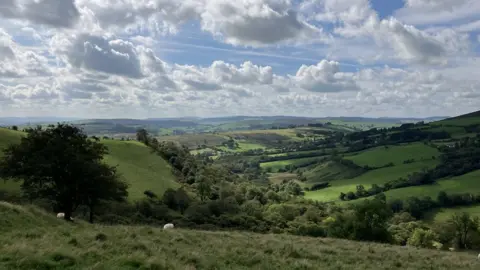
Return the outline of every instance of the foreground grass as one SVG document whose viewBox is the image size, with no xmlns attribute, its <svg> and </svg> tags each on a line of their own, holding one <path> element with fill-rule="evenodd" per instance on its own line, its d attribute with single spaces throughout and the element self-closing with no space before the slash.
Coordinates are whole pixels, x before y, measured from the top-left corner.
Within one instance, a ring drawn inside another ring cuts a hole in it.
<svg viewBox="0 0 480 270">
<path fill-rule="evenodd" d="M 400 145 L 394 146 L 390 146 L 386 148 L 382 146 L 366 150 L 355 155 L 344 157 L 347 159 L 351 160 L 355 163 L 361 166 L 366 166 L 364 165 L 379 167 L 391 162 L 397 165 L 403 164 L 404 161 L 410 159 L 414 159 L 418 161 L 424 159 L 431 159 L 433 155 L 436 157 L 440 155 L 440 152 L 435 148 L 426 145 L 422 143 L 414 143 L 410 144 Z"/>
<path fill-rule="evenodd" d="M 332 201 L 339 200 L 339 196 L 341 192 L 346 193 L 351 191 L 355 193 L 357 185 L 363 185 L 366 189 L 370 188 L 372 184 L 382 185 L 389 181 L 397 179 L 401 177 L 405 177 L 411 173 L 420 171 L 424 168 L 433 168 L 438 162 L 434 160 L 429 160 L 427 161 L 417 162 L 409 164 L 406 164 L 369 171 L 357 177 L 349 179 L 337 180 L 330 182 L 331 186 L 327 188 L 315 191 L 308 192 L 304 193 L 306 198 L 321 201 Z M 396 189 L 388 192 L 398 191 Z M 387 198 L 389 197 L 387 192 Z M 406 194 L 402 196 L 408 195 Z"/>
<path fill-rule="evenodd" d="M 475 255 L 466 253 L 455 253 L 379 244 L 320 238 L 299 237 L 284 235 L 265 235 L 236 232 L 211 232 L 176 229 L 168 231 L 150 227 L 109 226 L 91 225 L 80 222 L 70 224 L 30 207 L 21 207 L 0 202 L 0 222 L 1 226 L 0 243 L 0 269 L 184 269 L 413 269 L 477 269 L 480 265 Z"/>
</svg>

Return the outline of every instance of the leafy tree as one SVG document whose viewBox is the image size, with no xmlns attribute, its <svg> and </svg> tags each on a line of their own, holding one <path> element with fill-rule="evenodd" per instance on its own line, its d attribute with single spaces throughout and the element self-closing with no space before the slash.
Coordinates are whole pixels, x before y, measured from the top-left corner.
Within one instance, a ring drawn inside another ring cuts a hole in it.
<svg viewBox="0 0 480 270">
<path fill-rule="evenodd" d="M 469 233 L 473 232 L 478 231 L 480 222 L 478 217 L 473 218 L 467 213 L 465 212 L 460 214 L 456 213 L 452 215 L 448 222 L 452 225 L 454 229 L 456 234 L 458 247 L 462 249 L 465 248 L 465 249 L 469 248 Z"/>
<path fill-rule="evenodd" d="M 121 199 L 127 196 L 126 185 L 119 180 L 115 168 L 102 163 L 103 156 L 108 152 L 106 146 L 94 140 L 90 140 L 80 129 L 71 125 L 60 124 L 44 129 L 40 127 L 29 130 L 27 136 L 22 138 L 20 144 L 11 145 L 4 150 L 4 155 L 0 163 L 1 177 L 23 180 L 21 187 L 24 193 L 30 198 L 44 198 L 50 200 L 56 209 L 65 213 L 65 219 L 69 221 L 72 213 L 78 206 L 83 204 L 88 205 L 93 214 L 93 208 L 100 200 L 111 199 Z"/>
<path fill-rule="evenodd" d="M 353 239 L 358 240 L 388 242 L 390 241 L 390 235 L 387 229 L 387 220 L 391 217 L 392 213 L 391 210 L 383 200 L 375 199 L 371 200 L 366 200 L 358 204 L 353 205 L 352 208 L 354 210 L 353 231 Z"/>
<path fill-rule="evenodd" d="M 428 230 L 420 228 L 416 228 L 411 236 L 407 241 L 407 244 L 412 246 L 426 248 L 432 248 L 433 246 L 434 241 L 436 241 L 438 237 L 432 230 Z"/>
<path fill-rule="evenodd" d="M 144 143 L 145 145 L 149 145 L 149 135 L 146 129 L 142 128 L 136 131 L 136 137 L 137 141 Z"/>
<path fill-rule="evenodd" d="M 18 130 L 18 126 L 14 125 L 10 128 L 13 130 L 17 131 Z"/>
</svg>

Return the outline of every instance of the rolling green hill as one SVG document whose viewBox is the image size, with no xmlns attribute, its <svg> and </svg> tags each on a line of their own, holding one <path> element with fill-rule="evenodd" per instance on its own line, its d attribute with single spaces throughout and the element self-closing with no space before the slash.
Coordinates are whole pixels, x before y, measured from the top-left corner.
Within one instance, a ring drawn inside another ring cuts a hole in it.
<svg viewBox="0 0 480 270">
<path fill-rule="evenodd" d="M 417 161 L 428 159 L 432 159 L 433 156 L 437 157 L 440 153 L 437 149 L 422 143 L 413 143 L 411 144 L 407 144 L 383 147 L 383 146 L 369 149 L 350 156 L 346 156 L 345 158 L 351 160 L 359 166 L 363 166 L 367 165 L 373 167 L 380 167 L 391 162 L 395 165 L 400 165 L 406 160 L 413 159 Z"/>
<path fill-rule="evenodd" d="M 478 269 L 479 263 L 476 259 L 476 254 L 439 251 L 371 243 L 366 243 L 325 238 L 314 238 L 283 235 L 245 233 L 241 232 L 213 232 L 178 229 L 167 231 L 152 227 L 106 226 L 92 225 L 79 221 L 70 224 L 34 207 L 23 207 L 0 201 L 0 269 L 23 269 L 202 269 L 376 269 Z"/>
<path fill-rule="evenodd" d="M 367 190 L 373 184 L 381 185 L 389 181 L 404 177 L 414 172 L 420 171 L 425 168 L 433 168 L 438 163 L 434 160 L 428 160 L 426 161 L 416 162 L 414 163 L 397 165 L 397 166 L 383 168 L 369 171 L 359 176 L 349 179 L 337 180 L 330 182 L 331 186 L 327 188 L 315 191 L 306 192 L 305 197 L 311 199 L 322 201 L 334 201 L 339 200 L 339 196 L 341 192 L 346 193 L 350 191 L 354 192 L 357 185 L 363 185 Z"/>
<path fill-rule="evenodd" d="M 150 190 L 160 196 L 166 189 L 180 186 L 176 181 L 174 176 L 171 171 L 169 164 L 159 156 L 154 154 L 143 144 L 133 141 L 105 140 L 101 141 L 108 147 L 110 153 L 105 158 L 106 163 L 113 166 L 118 166 L 118 171 L 123 179 L 129 184 L 129 200 L 135 200 L 144 197 L 143 191 Z M 11 143 L 18 143 L 23 133 L 6 129 L 0 129 L 0 149 L 2 149 Z M 12 192 L 19 192 L 19 183 L 8 181 L 0 181 L 0 190 L 4 190 Z"/>
</svg>

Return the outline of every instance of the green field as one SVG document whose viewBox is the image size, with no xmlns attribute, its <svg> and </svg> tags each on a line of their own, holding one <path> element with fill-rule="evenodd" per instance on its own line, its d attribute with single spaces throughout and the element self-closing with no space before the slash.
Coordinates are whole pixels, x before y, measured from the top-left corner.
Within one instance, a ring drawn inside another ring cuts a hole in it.
<svg viewBox="0 0 480 270">
<path fill-rule="evenodd" d="M 288 165 L 298 165 L 302 164 L 318 159 L 318 157 L 309 157 L 305 158 L 302 158 L 277 161 L 260 163 L 260 167 L 264 169 L 271 168 L 272 172 L 276 172 L 280 169 L 283 168 Z"/>
<path fill-rule="evenodd" d="M 413 196 L 419 197 L 424 196 L 429 196 L 435 199 L 440 191 L 444 191 L 450 194 L 459 193 L 463 193 L 468 192 L 473 193 L 477 192 L 480 193 L 480 170 L 476 171 L 459 176 L 445 179 L 439 180 L 434 184 L 426 186 L 419 186 L 396 189 L 385 192 L 386 197 L 387 195 L 387 200 L 400 199 L 405 199 L 406 197 Z"/>
<path fill-rule="evenodd" d="M 366 150 L 355 155 L 347 156 L 344 158 L 351 160 L 358 165 L 363 166 L 367 165 L 373 167 L 379 167 L 391 162 L 397 165 L 403 164 L 403 161 L 410 159 L 414 159 L 417 161 L 424 159 L 432 159 L 432 156 L 438 157 L 440 153 L 436 148 L 426 145 L 422 143 L 414 143 L 410 144 L 390 146 L 389 145 L 387 149 L 383 146 L 370 149 Z"/>
<path fill-rule="evenodd" d="M 110 226 L 92 225 L 79 221 L 70 224 L 55 217 L 54 213 L 47 213 L 32 207 L 22 207 L 0 201 L 0 269 L 18 270 L 29 269 L 126 269 L 279 269 L 440 269 L 478 269 L 479 264 L 475 255 L 467 253 L 457 253 L 371 243 L 324 238 L 315 238 L 268 234 L 257 234 L 241 232 L 213 232 L 178 229 L 166 231 L 159 228 L 143 226 Z"/>
<path fill-rule="evenodd" d="M 108 148 L 110 152 L 105 158 L 106 162 L 111 165 L 118 165 L 118 171 L 126 182 L 130 184 L 128 191 L 130 200 L 137 200 L 146 196 L 142 193 L 146 190 L 150 190 L 161 196 L 166 189 L 179 187 L 168 163 L 159 156 L 152 153 L 150 149 L 144 145 L 138 142 L 130 141 L 104 140 L 103 142 Z"/>
<path fill-rule="evenodd" d="M 480 117 L 478 116 L 474 116 L 476 117 L 467 117 L 455 118 L 447 119 L 437 122 L 434 124 L 432 125 L 446 125 L 459 126 L 463 126 L 474 125 L 480 123 Z"/>
<path fill-rule="evenodd" d="M 167 162 L 159 156 L 154 154 L 144 145 L 135 141 L 101 140 L 108 148 L 110 152 L 105 158 L 106 163 L 113 166 L 118 166 L 118 171 L 123 179 L 129 184 L 129 200 L 135 200 L 144 197 L 143 191 L 150 190 L 160 196 L 166 189 L 170 187 L 174 188 L 179 186 L 175 179 Z M 23 133 L 4 129 L 0 129 L 0 147 L 5 147 L 10 143 L 18 143 Z M 6 181 L 0 180 L 0 190 L 14 192 L 18 192 L 20 187 L 20 183 L 11 181 Z"/>
<path fill-rule="evenodd" d="M 471 216 L 478 217 L 480 218 L 480 208 L 479 204 L 474 206 L 457 207 L 453 208 L 444 208 L 432 211 L 432 212 L 426 214 L 428 220 L 433 221 L 440 222 L 448 220 L 453 214 L 457 213 L 461 213 L 465 212 L 470 214 Z"/>
<path fill-rule="evenodd" d="M 308 150 L 306 151 L 299 151 L 284 153 L 273 154 L 269 154 L 268 156 L 273 157 L 282 156 L 286 156 L 290 154 L 293 155 L 310 154 L 314 154 L 323 155 L 323 150 Z"/>
<path fill-rule="evenodd" d="M 335 180 L 348 179 L 361 175 L 365 171 L 362 169 L 354 169 L 333 161 L 327 161 L 329 162 L 324 162 L 309 168 L 304 172 L 304 176 L 307 178 L 307 182 L 312 183 L 326 182 Z"/>
<path fill-rule="evenodd" d="M 434 160 L 429 160 L 427 161 L 417 162 L 409 164 L 405 164 L 373 170 L 351 179 L 337 180 L 331 182 L 331 187 L 315 191 L 307 192 L 306 191 L 305 198 L 321 201 L 334 201 L 339 200 L 339 196 L 341 192 L 346 193 L 350 191 L 355 191 L 357 185 L 363 185 L 368 190 L 372 184 L 381 185 L 389 181 L 397 179 L 401 177 L 405 177 L 411 173 L 420 171 L 424 168 L 433 168 L 438 163 Z"/>
<path fill-rule="evenodd" d="M 206 145 L 207 147 L 218 146 L 229 139 L 223 135 L 211 134 L 185 134 L 183 135 L 161 136 L 156 138 L 160 141 L 173 141 L 185 145 L 191 149 L 196 149 L 200 145 Z"/>
</svg>

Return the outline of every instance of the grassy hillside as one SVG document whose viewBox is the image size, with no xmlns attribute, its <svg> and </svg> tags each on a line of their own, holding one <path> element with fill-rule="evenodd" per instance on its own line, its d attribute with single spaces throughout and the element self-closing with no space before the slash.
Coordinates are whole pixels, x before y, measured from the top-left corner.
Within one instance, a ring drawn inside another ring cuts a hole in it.
<svg viewBox="0 0 480 270">
<path fill-rule="evenodd" d="M 211 232 L 176 229 L 168 231 L 150 227 L 104 226 L 86 224 L 82 222 L 69 224 L 49 214 L 31 207 L 22 207 L 0 202 L 0 265 L 0 269 L 183 269 L 412 269 L 478 269 L 479 265 L 475 254 L 438 251 L 388 245 L 322 238 L 299 237 L 284 235 L 265 235 L 235 232 Z"/>
<path fill-rule="evenodd" d="M 316 165 L 305 172 L 304 175 L 307 178 L 307 182 L 312 183 L 324 182 L 336 180 L 346 179 L 350 179 L 359 175 L 365 171 L 362 169 L 356 169 L 350 168 L 344 165 L 333 161 L 329 161 Z"/>
<path fill-rule="evenodd" d="M 341 192 L 346 193 L 350 191 L 355 191 L 357 185 L 364 185 L 367 190 L 373 184 L 381 185 L 389 181 L 404 177 L 414 172 L 420 171 L 424 168 L 433 168 L 438 163 L 434 160 L 429 160 L 427 161 L 418 162 L 407 164 L 405 164 L 389 167 L 369 171 L 355 178 L 332 181 L 330 187 L 316 191 L 306 192 L 305 197 L 311 199 L 322 201 L 330 201 L 339 200 L 339 196 Z"/>
<path fill-rule="evenodd" d="M 450 194 L 458 193 L 473 192 L 480 192 L 480 171 L 476 171 L 459 176 L 439 180 L 434 184 L 426 186 L 419 186 L 396 189 L 385 192 L 386 197 L 387 195 L 387 200 L 400 199 L 405 198 L 409 196 L 415 196 L 419 197 L 424 196 L 429 196 L 433 198 L 431 199 L 436 199 L 436 197 L 440 191 L 444 191 Z"/>
<path fill-rule="evenodd" d="M 110 154 L 104 157 L 106 162 L 111 165 L 118 165 L 118 171 L 122 176 L 126 182 L 130 184 L 129 189 L 129 199 L 134 200 L 144 197 L 143 191 L 150 190 L 161 196 L 166 189 L 180 186 L 175 180 L 168 163 L 158 155 L 153 154 L 149 148 L 139 142 L 131 141 L 103 140 L 102 142 L 108 147 Z"/>
<path fill-rule="evenodd" d="M 280 169 L 283 168 L 288 165 L 298 165 L 302 164 L 318 159 L 318 157 L 308 157 L 306 158 L 302 158 L 285 160 L 269 162 L 265 162 L 260 164 L 261 168 L 268 169 L 266 168 L 271 168 L 272 172 L 276 172 Z"/>
<path fill-rule="evenodd" d="M 178 186 L 167 162 L 157 155 L 153 154 L 147 147 L 140 143 L 133 141 L 103 140 L 102 142 L 107 146 L 110 152 L 104 159 L 109 165 L 118 166 L 118 171 L 126 182 L 130 184 L 128 191 L 130 200 L 135 200 L 144 197 L 143 192 L 148 189 L 158 194 L 162 194 L 169 187 L 173 188 Z M 18 143 L 23 133 L 6 129 L 0 129 L 0 149 L 2 149 L 11 143 Z M 19 192 L 19 183 L 8 181 L 0 181 L 0 190 L 5 190 L 11 192 Z"/>
<path fill-rule="evenodd" d="M 373 167 L 379 167 L 391 162 L 397 165 L 403 164 L 404 160 L 414 159 L 418 161 L 425 159 L 432 159 L 432 155 L 436 157 L 441 153 L 437 149 L 426 145 L 422 143 L 411 143 L 413 144 L 398 145 L 385 147 L 383 146 L 369 149 L 352 156 L 347 156 L 344 158 L 351 160 L 358 165 L 363 166 L 367 165 Z"/>
</svg>

